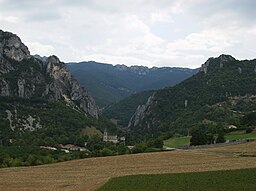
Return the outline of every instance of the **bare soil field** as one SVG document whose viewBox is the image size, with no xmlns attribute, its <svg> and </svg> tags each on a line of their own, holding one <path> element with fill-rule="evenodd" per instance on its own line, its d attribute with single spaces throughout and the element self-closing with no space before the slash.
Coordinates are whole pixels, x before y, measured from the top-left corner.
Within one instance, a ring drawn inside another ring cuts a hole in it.
<svg viewBox="0 0 256 191">
<path fill-rule="evenodd" d="M 256 153 L 256 142 L 242 144 L 223 147 L 205 149 L 191 150 L 185 150 L 165 152 L 139 154 L 108 157 L 94 158 L 85 159 L 32 167 L 21 167 L 0 169 L 0 191 L 25 191 L 43 190 L 48 191 L 71 190 L 84 191 L 97 189 L 112 177 L 128 175 L 141 174 L 179 173 L 184 172 L 193 172 L 219 170 L 249 168 L 256 168 L 256 157 L 241 157 L 239 153 Z"/>
</svg>

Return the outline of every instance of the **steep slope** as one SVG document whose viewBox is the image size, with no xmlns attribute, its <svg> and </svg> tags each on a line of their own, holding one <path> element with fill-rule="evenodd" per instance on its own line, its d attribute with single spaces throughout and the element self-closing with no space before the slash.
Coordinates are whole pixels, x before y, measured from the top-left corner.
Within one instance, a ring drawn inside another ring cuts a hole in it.
<svg viewBox="0 0 256 191">
<path fill-rule="evenodd" d="M 108 118 L 117 120 L 118 124 L 124 127 L 127 127 L 130 119 L 136 110 L 139 105 L 144 105 L 147 101 L 150 96 L 155 92 L 151 90 L 152 91 L 146 91 L 135 94 L 133 94 L 116 103 L 112 105 L 111 105 L 103 110 L 103 115 L 107 117 Z"/>
<path fill-rule="evenodd" d="M 223 127 L 229 124 L 234 124 L 239 126 L 241 122 L 241 119 L 245 114 L 256 111 L 256 60 L 248 60 L 240 61 L 228 55 L 222 55 L 217 58 L 209 58 L 206 63 L 202 65 L 200 72 L 192 77 L 173 87 L 157 91 L 154 95 L 150 97 L 146 105 L 140 107 L 136 112 L 130 121 L 129 127 L 135 131 L 144 131 L 156 133 L 160 131 L 164 131 L 172 129 L 187 129 L 193 127 L 202 125 L 205 121 L 212 122 L 218 126 Z"/>
<path fill-rule="evenodd" d="M 23 44 L 18 36 L 14 34 L 0 30 L 0 135 L 1 141 L 6 143 L 10 140 L 21 140 L 29 141 L 32 136 L 35 140 L 35 135 L 38 140 L 42 140 L 47 137 L 54 138 L 55 142 L 62 135 L 64 139 L 75 139 L 71 136 L 79 135 L 79 129 L 95 125 L 97 127 L 98 109 L 93 99 L 86 90 L 81 87 L 78 82 L 71 76 L 66 67 L 56 56 L 52 56 L 42 59 L 39 57 L 36 58 L 31 56 L 27 47 Z M 35 132 L 30 138 L 26 137 L 25 132 L 31 132 Z"/>
<path fill-rule="evenodd" d="M 55 56 L 51 56 L 44 61 L 31 57 L 27 48 L 16 35 L 6 32 L 0 31 L 0 75 L 0 95 L 3 96 L 17 97 L 29 99 L 36 97 L 41 97 L 50 100 L 56 100 L 65 99 L 87 113 L 92 116 L 97 117 L 98 113 L 97 108 L 92 98 L 85 90 L 81 88 L 79 84 L 71 75 L 68 71 L 64 63 L 63 63 Z"/>
<path fill-rule="evenodd" d="M 68 64 L 69 69 L 72 74 L 76 77 L 81 84 L 89 90 L 95 99 L 97 104 L 101 107 L 103 107 L 116 102 L 120 100 L 129 95 L 143 91 L 147 90 L 151 90 L 158 89 L 174 85 L 191 76 L 197 72 L 197 70 L 188 69 L 182 68 L 170 68 L 166 67 L 160 68 L 155 67 L 151 68 L 140 66 L 134 66 L 128 67 L 124 65 L 118 65 L 114 66 L 109 64 L 104 64 L 90 61 L 90 62 L 72 63 Z"/>
</svg>

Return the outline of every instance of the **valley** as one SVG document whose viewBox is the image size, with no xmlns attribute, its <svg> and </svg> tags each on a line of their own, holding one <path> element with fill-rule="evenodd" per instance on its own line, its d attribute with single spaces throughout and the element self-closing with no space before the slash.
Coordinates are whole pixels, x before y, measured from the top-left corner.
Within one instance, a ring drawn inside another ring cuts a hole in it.
<svg viewBox="0 0 256 191">
<path fill-rule="evenodd" d="M 182 0 L 138 1 L 84 0 L 86 1 L 50 0 L 38 1 L 0 0 L 0 191 L 173 191 L 225 191 L 256 190 L 256 37 L 256 1 L 248 0 L 240 1 L 236 0 L 212 1 L 195 0 L 189 1 Z"/>
</svg>

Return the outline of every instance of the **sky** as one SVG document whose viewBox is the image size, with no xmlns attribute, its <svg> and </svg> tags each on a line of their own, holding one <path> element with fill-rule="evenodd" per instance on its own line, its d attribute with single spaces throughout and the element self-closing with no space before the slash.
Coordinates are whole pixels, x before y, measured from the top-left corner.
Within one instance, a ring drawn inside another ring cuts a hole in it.
<svg viewBox="0 0 256 191">
<path fill-rule="evenodd" d="M 64 62 L 94 61 L 113 64 L 140 65 L 151 67 L 156 66 L 184 67 L 193 68 L 199 67 L 210 57 L 216 57 L 222 54 L 229 54 L 238 59 L 251 59 L 256 58 L 256 1 L 252 0 L 132 0 L 0 0 L 0 29 L 17 34 L 28 47 L 31 53 L 43 56 L 56 55 Z"/>
</svg>

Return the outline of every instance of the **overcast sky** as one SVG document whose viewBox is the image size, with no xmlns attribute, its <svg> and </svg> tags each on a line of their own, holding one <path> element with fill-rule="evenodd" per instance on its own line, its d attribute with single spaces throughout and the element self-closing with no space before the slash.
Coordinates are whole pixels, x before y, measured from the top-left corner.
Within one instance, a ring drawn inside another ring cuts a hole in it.
<svg viewBox="0 0 256 191">
<path fill-rule="evenodd" d="M 9 31 L 18 35 L 29 48 L 31 54 L 38 54 L 47 56 L 55 54 L 63 61 L 67 62 L 74 61 L 87 61 L 92 60 L 106 63 L 132 65 L 159 66 L 176 66 L 194 68 L 198 67 L 210 57 L 215 57 L 221 54 L 230 54 L 239 59 L 249 59 L 256 58 L 256 0 L 250 0 L 129 0 L 0 0 L 0 28 L 5 31 Z"/>
</svg>

